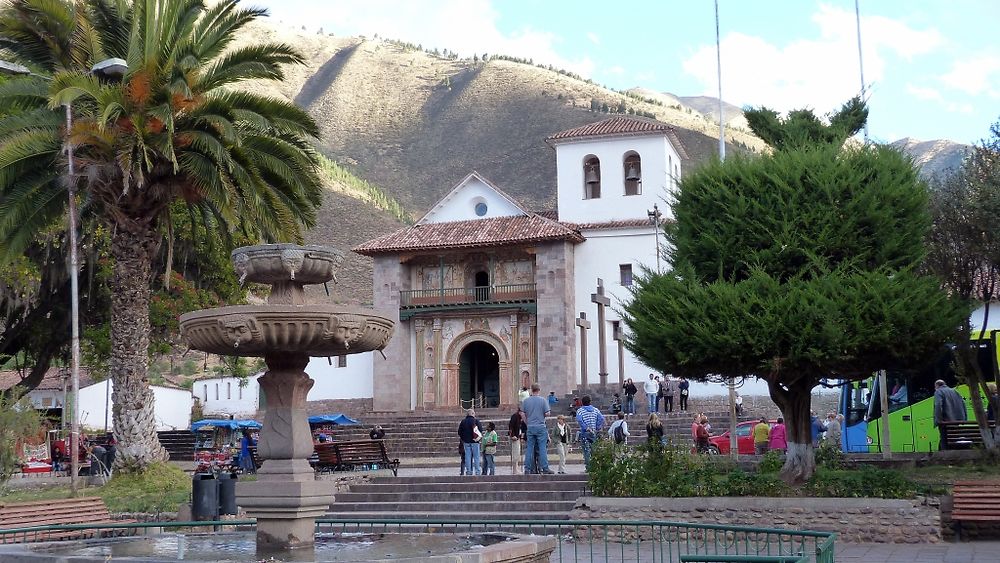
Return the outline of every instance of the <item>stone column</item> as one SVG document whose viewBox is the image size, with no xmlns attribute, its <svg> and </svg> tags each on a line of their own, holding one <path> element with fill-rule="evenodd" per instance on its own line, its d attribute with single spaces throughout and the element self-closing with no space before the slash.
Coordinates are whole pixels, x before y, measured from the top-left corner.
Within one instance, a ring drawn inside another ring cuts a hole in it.
<svg viewBox="0 0 1000 563">
<path fill-rule="evenodd" d="M 599 377 L 601 388 L 606 387 L 608 378 L 607 365 L 606 317 L 605 314 L 605 307 L 610 306 L 610 299 L 605 294 L 603 280 L 599 278 L 597 282 L 597 292 L 591 295 L 591 301 L 597 305 L 598 313 L 597 319 L 598 327 L 599 355 Z"/>
<path fill-rule="evenodd" d="M 579 316 L 576 320 L 576 326 L 579 327 L 579 336 L 581 356 L 580 357 L 580 368 L 581 372 L 580 387 L 584 390 L 588 385 L 588 367 L 587 356 L 588 352 L 587 343 L 587 330 L 591 327 L 591 323 L 587 318 L 585 312 L 580 312 Z"/>
<path fill-rule="evenodd" d="M 624 341 L 625 339 L 621 325 L 621 321 L 614 324 L 613 338 L 617 343 L 618 369 L 618 388 L 622 388 L 625 379 L 624 370 Z"/>
<path fill-rule="evenodd" d="M 519 387 L 522 360 L 520 357 L 520 339 L 518 317 L 517 313 L 510 314 L 510 354 L 511 376 L 508 382 L 501 381 L 501 406 L 514 405 L 517 401 L 517 395 Z"/>
<path fill-rule="evenodd" d="M 416 347 L 416 367 L 415 371 L 416 375 L 416 410 L 421 411 L 425 410 L 425 380 L 426 378 L 424 370 L 425 366 L 425 326 L 422 320 L 417 319 L 413 323 L 415 333 Z"/>
<path fill-rule="evenodd" d="M 316 480 L 308 459 L 314 449 L 306 413 L 306 397 L 314 382 L 304 371 L 309 359 L 308 355 L 293 353 L 275 353 L 264 356 L 269 370 L 258 381 L 267 398 L 268 403 L 258 446 L 261 457 L 266 460 L 257 474 L 257 482 L 237 482 L 237 494 L 240 504 L 250 516 L 257 519 L 257 547 L 259 551 L 283 550 L 313 546 L 315 519 L 327 512 L 333 499 L 329 485 Z"/>
<path fill-rule="evenodd" d="M 432 326 L 432 334 L 434 353 L 435 392 L 435 407 L 439 408 L 445 405 L 447 393 L 443 378 L 442 368 L 443 356 L 442 346 L 443 342 L 442 337 L 442 320 L 439 318 L 434 318 Z"/>
</svg>

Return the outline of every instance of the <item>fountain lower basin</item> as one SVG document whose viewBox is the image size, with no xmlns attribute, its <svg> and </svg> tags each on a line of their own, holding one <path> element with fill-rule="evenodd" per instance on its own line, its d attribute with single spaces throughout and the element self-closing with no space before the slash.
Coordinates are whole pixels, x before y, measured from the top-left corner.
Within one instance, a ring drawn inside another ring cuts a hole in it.
<svg viewBox="0 0 1000 563">
<path fill-rule="evenodd" d="M 275 353 L 299 353 L 317 357 L 360 353 L 385 348 L 394 331 L 394 321 L 367 310 L 329 304 L 291 305 L 268 304 L 231 306 L 185 313 L 180 318 L 180 332 L 192 348 L 220 355 L 241 356 L 262 356 Z"/>
<path fill-rule="evenodd" d="M 317 533 L 314 550 L 277 552 L 267 556 L 267 561 L 282 562 L 400 561 L 405 562 L 448 562 L 461 561 L 465 563 L 517 561 L 521 562 L 548 561 L 557 543 L 553 537 L 500 533 L 471 533 L 465 534 L 429 533 L 348 533 Z M 230 532 L 211 534 L 180 534 L 174 533 L 126 538 L 99 539 L 16 546 L 0 546 L 0 559 L 6 563 L 36 563 L 44 561 L 61 561 L 76 563 L 103 563 L 109 560 L 120 562 L 158 562 L 175 561 L 236 563 L 260 559 L 252 532 Z"/>
</svg>

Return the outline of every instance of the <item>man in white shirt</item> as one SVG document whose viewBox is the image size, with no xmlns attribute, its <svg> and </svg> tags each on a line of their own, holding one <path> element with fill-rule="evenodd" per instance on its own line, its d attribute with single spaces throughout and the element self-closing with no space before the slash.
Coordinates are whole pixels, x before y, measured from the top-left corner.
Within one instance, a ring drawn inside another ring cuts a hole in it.
<svg viewBox="0 0 1000 563">
<path fill-rule="evenodd" d="M 648 412 L 651 413 L 656 412 L 657 404 L 656 398 L 659 391 L 659 384 L 655 379 L 654 373 L 650 373 L 648 380 L 644 384 L 644 391 L 647 397 L 648 407 Z"/>
</svg>

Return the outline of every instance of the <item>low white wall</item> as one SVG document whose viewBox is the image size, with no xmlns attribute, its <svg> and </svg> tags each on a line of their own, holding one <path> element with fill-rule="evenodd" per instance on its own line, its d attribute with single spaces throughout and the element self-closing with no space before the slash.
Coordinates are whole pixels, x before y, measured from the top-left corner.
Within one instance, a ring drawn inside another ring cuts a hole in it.
<svg viewBox="0 0 1000 563">
<path fill-rule="evenodd" d="M 156 427 L 157 431 L 189 428 L 192 403 L 191 393 L 186 390 L 151 385 L 154 397 L 154 408 Z M 103 431 L 105 424 L 105 402 L 111 410 L 107 411 L 107 428 L 113 431 L 113 418 L 111 414 L 114 405 L 111 399 L 113 395 L 113 385 L 109 378 L 101 382 L 80 389 L 80 413 L 81 425 L 86 428 Z"/>
<path fill-rule="evenodd" d="M 338 399 L 373 398 L 373 357 L 371 352 L 346 356 L 346 367 L 339 367 L 339 362 L 337 357 L 315 357 L 311 359 L 306 371 L 315 382 L 307 397 L 308 401 Z"/>
<path fill-rule="evenodd" d="M 192 395 L 198 399 L 202 406 L 203 412 L 207 418 L 213 415 L 241 417 L 253 417 L 258 410 L 259 398 L 259 386 L 257 380 L 261 374 L 257 374 L 246 378 L 244 387 L 240 387 L 240 378 L 230 376 L 206 378 L 197 380 L 192 387 Z"/>
</svg>

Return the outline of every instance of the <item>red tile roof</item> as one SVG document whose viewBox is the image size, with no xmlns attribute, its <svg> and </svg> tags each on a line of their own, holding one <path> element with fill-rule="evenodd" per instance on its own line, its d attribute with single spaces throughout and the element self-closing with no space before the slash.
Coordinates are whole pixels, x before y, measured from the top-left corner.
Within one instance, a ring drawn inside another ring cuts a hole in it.
<svg viewBox="0 0 1000 563">
<path fill-rule="evenodd" d="M 545 140 L 551 144 L 555 144 L 559 142 L 584 138 L 602 138 L 606 137 L 639 136 L 654 134 L 662 134 L 668 137 L 674 147 L 682 158 L 689 158 L 673 127 L 663 123 L 650 119 L 622 116 L 618 116 L 594 123 L 555 133 Z"/>
<path fill-rule="evenodd" d="M 582 243 L 584 238 L 571 227 L 535 214 L 530 215 L 499 217 L 451 222 L 433 223 L 412 226 L 362 244 L 352 250 L 357 253 L 368 256 L 407 251 L 500 246 L 510 244 L 565 240 Z"/>
<path fill-rule="evenodd" d="M 563 223 L 572 227 L 576 230 L 595 230 L 599 229 L 604 230 L 633 228 L 646 227 L 652 229 L 652 225 L 647 218 L 639 218 L 635 219 L 615 220 L 601 222 L 579 223 L 572 224 Z M 661 218 L 661 225 L 664 221 Z"/>
<path fill-rule="evenodd" d="M 70 374 L 70 368 L 50 368 L 45 374 L 41 382 L 36 388 L 38 390 L 62 390 L 63 381 L 63 377 L 69 378 Z M 22 378 L 22 372 L 14 370 L 4 370 L 0 372 L 0 390 L 6 390 L 18 384 Z M 92 383 L 88 368 L 80 368 L 80 386 L 81 388 L 91 385 Z M 23 374 L 27 376 L 27 370 Z"/>
</svg>

